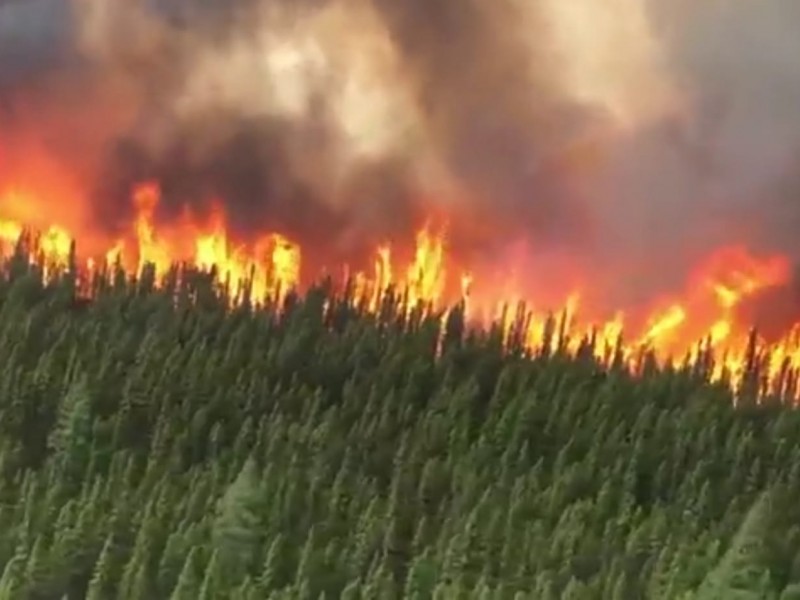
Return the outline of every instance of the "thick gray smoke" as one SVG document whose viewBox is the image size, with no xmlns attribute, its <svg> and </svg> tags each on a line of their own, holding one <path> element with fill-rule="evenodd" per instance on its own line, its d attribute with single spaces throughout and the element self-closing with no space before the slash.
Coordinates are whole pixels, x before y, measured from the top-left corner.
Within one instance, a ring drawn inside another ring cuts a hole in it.
<svg viewBox="0 0 800 600">
<path fill-rule="evenodd" d="M 680 119 L 656 121 L 613 148 L 608 167 L 601 175 L 600 197 L 609 199 L 611 210 L 603 213 L 601 230 L 608 236 L 609 261 L 618 252 L 630 252 L 641 258 L 640 284 L 630 290 L 651 290 L 660 279 L 678 280 L 706 249 L 727 243 L 743 243 L 756 250 L 779 251 L 800 260 L 800 244 L 795 232 L 800 220 L 800 125 L 793 116 L 800 100 L 800 25 L 800 4 L 789 0 L 731 0 L 703 3 L 649 0 L 650 13 L 667 53 L 669 70 L 685 98 Z"/>
<path fill-rule="evenodd" d="M 521 274 L 557 283 L 567 268 L 589 271 L 610 302 L 635 302 L 641 294 L 680 285 L 689 265 L 710 248 L 729 241 L 799 255 L 795 232 L 800 222 L 800 123 L 794 113 L 800 101 L 800 5 L 794 0 L 732 0 L 702 3 L 672 0 L 610 0 L 599 10 L 597 0 L 304 0 L 201 1 L 21 0 L 0 5 L 0 138 L 23 137 L 47 123 L 47 149 L 81 175 L 92 198 L 92 217 L 112 228 L 127 221 L 126 204 L 131 184 L 150 177 L 163 182 L 167 217 L 188 202 L 200 210 L 210 198 L 224 198 L 233 227 L 243 234 L 254 229 L 280 229 L 332 252 L 352 252 L 385 238 L 407 238 L 427 214 L 446 215 L 460 254 L 500 272 L 507 260 L 523 266 Z"/>
<path fill-rule="evenodd" d="M 29 75 L 54 66 L 58 63 L 60 55 L 67 43 L 68 33 L 65 26 L 70 11 L 67 3 L 48 0 L 0 0 L 0 89 Z"/>
</svg>

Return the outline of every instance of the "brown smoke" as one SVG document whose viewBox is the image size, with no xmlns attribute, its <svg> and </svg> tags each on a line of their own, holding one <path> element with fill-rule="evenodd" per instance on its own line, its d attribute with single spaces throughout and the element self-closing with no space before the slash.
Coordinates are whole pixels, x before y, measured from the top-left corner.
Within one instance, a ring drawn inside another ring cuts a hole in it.
<svg viewBox="0 0 800 600">
<path fill-rule="evenodd" d="M 200 208 L 212 198 L 224 198 L 235 229 L 243 235 L 254 229 L 279 229 L 337 251 L 350 252 L 384 239 L 407 238 L 426 215 L 446 215 L 458 251 L 501 271 L 508 261 L 549 279 L 542 261 L 590 270 L 599 288 L 615 290 L 613 301 L 635 301 L 638 295 L 680 284 L 689 265 L 710 248 L 732 240 L 792 254 L 800 252 L 791 229 L 800 222 L 797 169 L 800 164 L 800 127 L 793 113 L 800 100 L 799 36 L 800 6 L 793 0 L 733 0 L 703 4 L 670 0 L 608 0 L 600 10 L 597 0 L 292 0 L 206 1 L 72 0 L 70 14 L 52 15 L 56 1 L 38 0 L 0 7 L 0 52 L 13 58 L 0 62 L 0 141 L 47 136 L 39 146 L 74 171 L 92 198 L 91 217 L 110 229 L 126 221 L 127 192 L 136 181 L 157 177 L 164 185 L 166 219 L 188 202 Z M 55 38 L 62 39 L 62 51 L 44 59 Z M 42 25 L 48 18 L 62 27 L 55 33 Z"/>
</svg>

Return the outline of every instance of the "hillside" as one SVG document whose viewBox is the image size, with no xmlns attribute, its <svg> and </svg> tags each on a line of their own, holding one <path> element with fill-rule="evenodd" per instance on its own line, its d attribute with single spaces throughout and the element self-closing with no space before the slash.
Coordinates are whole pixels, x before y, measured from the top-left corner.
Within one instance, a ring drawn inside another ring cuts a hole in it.
<svg viewBox="0 0 800 600">
<path fill-rule="evenodd" d="M 92 301 L 76 301 L 69 276 L 43 283 L 41 274 L 17 257 L 3 270 L 0 293 L 0 599 L 105 599 L 438 598 L 555 599 L 800 598 L 800 414 L 775 402 L 735 402 L 724 383 L 709 384 L 698 368 L 646 367 L 635 377 L 620 365 L 601 367 L 592 356 L 529 355 L 504 348 L 497 334 L 467 333 L 456 311 L 446 322 L 420 313 L 405 314 L 388 298 L 377 315 L 359 312 L 349 300 L 320 286 L 277 307 L 227 307 L 202 273 L 156 288 L 146 274 L 139 282 L 119 276 L 96 288 Z"/>
</svg>

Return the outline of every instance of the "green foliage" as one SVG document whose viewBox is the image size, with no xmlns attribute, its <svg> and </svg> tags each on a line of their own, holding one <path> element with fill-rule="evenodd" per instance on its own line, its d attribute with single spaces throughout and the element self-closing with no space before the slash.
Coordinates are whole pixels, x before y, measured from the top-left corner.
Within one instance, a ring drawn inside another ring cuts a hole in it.
<svg viewBox="0 0 800 600">
<path fill-rule="evenodd" d="M 195 600 L 199 597 L 202 583 L 203 566 L 200 559 L 200 550 L 196 547 L 192 547 L 188 554 L 176 585 L 170 597 L 170 600 Z"/>
<path fill-rule="evenodd" d="M 34 268 L 18 260 L 0 279 L 0 599 L 249 600 L 258 598 L 451 599 L 783 599 L 800 598 L 800 413 L 774 402 L 735 409 L 729 388 L 707 382 L 699 367 L 646 368 L 635 377 L 619 364 L 600 365 L 588 354 L 569 357 L 559 350 L 534 356 L 503 350 L 495 333 L 466 332 L 458 311 L 445 319 L 403 307 L 401 298 L 388 298 L 379 314 L 365 314 L 350 300 L 318 288 L 283 305 L 228 307 L 205 275 L 188 272 L 155 290 L 148 278 L 95 280 L 96 297 L 90 304 L 75 300 L 73 280 L 43 282 Z"/>
<path fill-rule="evenodd" d="M 702 600 L 747 599 L 758 599 L 774 597 L 770 580 L 769 566 L 766 562 L 766 545 L 763 537 L 769 530 L 770 511 L 772 507 L 771 493 L 764 493 L 756 501 L 746 515 L 739 529 L 733 538 L 727 551 L 718 564 L 707 576 L 698 591 L 697 598 Z"/>
<path fill-rule="evenodd" d="M 258 547 L 260 535 L 260 525 L 257 513 L 259 502 L 259 478 L 255 461 L 248 457 L 237 478 L 229 485 L 219 502 L 212 537 L 222 568 L 230 582 L 238 582 L 251 570 Z"/>
</svg>

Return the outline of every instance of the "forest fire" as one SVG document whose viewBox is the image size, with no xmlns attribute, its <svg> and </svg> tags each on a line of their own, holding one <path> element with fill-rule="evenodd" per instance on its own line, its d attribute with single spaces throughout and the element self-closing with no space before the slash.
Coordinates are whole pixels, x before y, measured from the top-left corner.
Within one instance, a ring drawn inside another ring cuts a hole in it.
<svg viewBox="0 0 800 600">
<path fill-rule="evenodd" d="M 325 276 L 349 284 L 368 310 L 378 310 L 387 288 L 401 292 L 409 308 L 420 304 L 442 311 L 459 303 L 474 324 L 497 323 L 507 341 L 532 350 L 560 346 L 578 353 L 588 342 L 598 359 L 620 354 L 632 365 L 646 348 L 660 360 L 713 361 L 713 377 L 739 381 L 755 360 L 773 390 L 794 388 L 793 369 L 800 368 L 800 301 L 795 297 L 798 207 L 796 100 L 800 86 L 788 49 L 771 42 L 795 39 L 789 8 L 660 3 L 657 10 L 641 0 L 616 0 L 599 12 L 593 4 L 485 2 L 452 13 L 422 1 L 334 0 L 292 8 L 275 0 L 240 0 L 230 3 L 75 0 L 55 5 L 42 0 L 40 11 L 15 5 L 0 10 L 30 25 L 30 45 L 0 31 L 0 46 L 13 58 L 0 66 L 0 237 L 6 257 L 22 234 L 50 271 L 69 264 L 74 238 L 80 269 L 90 274 L 116 263 L 133 275 L 149 263 L 162 275 L 174 262 L 214 271 L 220 282 L 237 291 L 245 286 L 255 298 L 280 298 Z M 742 29 L 753 39 L 745 56 L 739 39 L 725 34 Z"/>
<path fill-rule="evenodd" d="M 482 325 L 499 324 L 507 341 L 513 338 L 530 351 L 553 350 L 558 344 L 573 353 L 588 341 L 597 358 L 609 360 L 615 351 L 632 366 L 645 350 L 661 361 L 684 358 L 693 362 L 713 354 L 712 377 L 738 382 L 749 361 L 759 360 L 768 374 L 765 385 L 785 391 L 788 373 L 800 367 L 800 323 L 787 323 L 781 336 L 768 341 L 752 335 L 751 324 L 742 319 L 739 308 L 766 290 L 780 289 L 791 282 L 791 263 L 782 256 L 755 257 L 742 246 L 722 246 L 694 269 L 684 294 L 654 298 L 643 311 L 640 306 L 629 312 L 645 316 L 631 321 L 625 307 L 599 318 L 577 290 L 567 295 L 559 305 L 545 306 L 536 296 L 507 298 L 481 286 L 481 277 L 448 252 L 446 232 L 424 227 L 419 230 L 406 264 L 396 259 L 389 243 L 375 248 L 372 258 L 361 262 L 372 265 L 370 269 L 352 270 L 344 264 L 340 284 L 346 279 L 353 287 L 353 298 L 369 310 L 377 311 L 384 293 L 393 288 L 406 298 L 407 306 L 439 311 L 460 303 L 468 320 Z M 52 272 L 68 268 L 74 236 L 77 240 L 77 265 L 82 274 L 96 273 L 101 265 L 119 265 L 131 276 L 150 264 L 161 277 L 176 263 L 215 273 L 219 282 L 240 290 L 246 285 L 253 300 L 282 299 L 289 291 L 311 285 L 321 273 L 302 268 L 303 245 L 274 231 L 259 236 L 250 244 L 239 244 L 229 235 L 223 203 L 215 203 L 209 216 L 199 220 L 186 210 L 175 223 L 159 224 L 155 217 L 162 193 L 157 182 L 146 182 L 135 187 L 130 198 L 136 213 L 126 236 L 110 241 L 105 251 L 95 255 L 81 253 L 81 236 L 95 249 L 101 236 L 69 231 L 56 222 L 42 229 L 9 219 L 0 219 L 0 237 L 3 256 L 8 257 L 24 234 L 29 236 L 31 255 Z M 9 188 L 0 193 L 0 218 L 26 195 L 19 188 Z M 337 265 L 325 265 L 327 272 L 336 272 Z"/>
</svg>

